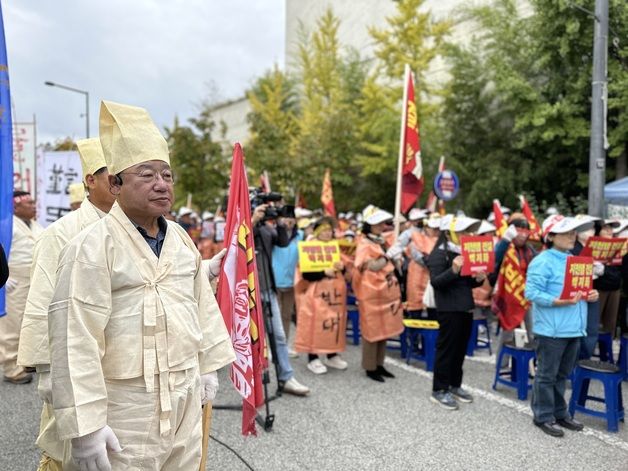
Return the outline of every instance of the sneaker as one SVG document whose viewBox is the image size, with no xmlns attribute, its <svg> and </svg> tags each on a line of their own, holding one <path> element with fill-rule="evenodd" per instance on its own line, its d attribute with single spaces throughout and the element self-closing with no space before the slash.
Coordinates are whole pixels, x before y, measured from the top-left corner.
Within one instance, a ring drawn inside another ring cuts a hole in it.
<svg viewBox="0 0 628 471">
<path fill-rule="evenodd" d="M 297 358 L 298 356 L 298 352 L 297 352 L 292 348 L 291 347 L 288 351 L 288 357 L 291 358 Z"/>
<path fill-rule="evenodd" d="M 461 387 L 456 387 L 458 388 L 451 388 L 451 392 L 454 397 L 461 402 L 465 403 L 469 403 L 473 402 L 473 398 L 472 395 Z"/>
<path fill-rule="evenodd" d="M 433 392 L 430 398 L 431 401 L 437 404 L 443 408 L 449 410 L 458 410 L 458 405 L 455 399 L 452 394 L 448 391 L 441 390 Z"/>
<path fill-rule="evenodd" d="M 306 386 L 305 386 L 300 383 L 293 377 L 286 381 L 283 385 L 282 391 L 286 393 L 298 396 L 305 396 L 310 393 L 310 389 Z"/>
<path fill-rule="evenodd" d="M 22 373 L 22 374 L 16 377 L 9 377 L 5 375 L 3 379 L 6 383 L 7 382 L 14 384 L 26 384 L 31 382 L 33 378 L 33 374 L 31 373 Z"/>
<path fill-rule="evenodd" d="M 325 358 L 325 365 L 326 365 L 331 368 L 339 370 L 343 370 L 347 369 L 348 365 L 348 363 L 339 356 L 341 355 L 336 355 L 330 358 Z"/>
<path fill-rule="evenodd" d="M 325 365 L 323 364 L 319 358 L 316 358 L 308 363 L 307 368 L 313 373 L 317 375 L 319 375 L 327 373 L 327 369 Z"/>
</svg>

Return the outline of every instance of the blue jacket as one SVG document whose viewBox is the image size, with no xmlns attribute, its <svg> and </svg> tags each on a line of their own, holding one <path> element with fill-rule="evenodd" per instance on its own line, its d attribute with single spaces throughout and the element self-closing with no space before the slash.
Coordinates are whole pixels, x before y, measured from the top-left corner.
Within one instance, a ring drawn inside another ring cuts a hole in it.
<svg viewBox="0 0 628 471">
<path fill-rule="evenodd" d="M 586 335 L 587 309 L 587 301 L 581 301 L 574 305 L 558 306 L 553 306 L 553 301 L 560 296 L 563 289 L 567 258 L 570 254 L 554 249 L 550 249 L 542 252 L 533 259 L 528 268 L 525 293 L 526 298 L 532 302 L 533 316 L 533 332 L 538 335 L 550 337 L 567 338 L 581 337 Z"/>
<path fill-rule="evenodd" d="M 297 245 L 299 241 L 303 240 L 303 235 L 302 231 L 298 231 L 297 235 L 291 239 L 289 245 L 284 247 L 273 246 L 272 253 L 272 267 L 276 288 L 290 288 L 294 286 L 294 277 L 296 266 L 298 262 L 298 249 Z"/>
</svg>

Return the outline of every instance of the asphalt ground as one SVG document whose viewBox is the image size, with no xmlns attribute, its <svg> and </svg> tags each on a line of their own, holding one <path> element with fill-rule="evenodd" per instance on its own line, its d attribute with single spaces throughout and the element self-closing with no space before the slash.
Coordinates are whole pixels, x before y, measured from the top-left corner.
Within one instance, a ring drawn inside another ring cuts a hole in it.
<svg viewBox="0 0 628 471">
<path fill-rule="evenodd" d="M 605 420 L 577 414 L 586 427 L 583 432 L 566 431 L 565 438 L 551 438 L 532 425 L 529 401 L 518 401 L 515 390 L 502 386 L 493 391 L 494 358 L 482 351 L 465 361 L 464 384 L 476 398 L 472 404 L 461 404 L 459 411 L 446 411 L 429 401 L 432 374 L 425 371 L 423 363 L 415 361 L 407 366 L 396 351 L 389 351 L 385 366 L 397 376 L 381 384 L 368 379 L 360 367 L 360 346 L 349 345 L 343 356 L 350 364 L 347 371 L 329 371 L 326 375 L 315 376 L 307 370 L 305 355 L 293 360 L 296 378 L 313 389 L 310 396 L 303 398 L 286 395 L 271 402 L 271 412 L 276 416 L 272 431 L 266 432 L 258 426 L 258 437 L 240 436 L 241 411 L 214 410 L 212 421 L 212 435 L 232 448 L 255 470 L 418 470 L 436 469 L 457 470 L 542 470 L 555 469 L 578 470 L 628 470 L 628 428 L 622 422 L 618 433 L 607 432 Z M 34 444 L 41 408 L 34 384 L 18 386 L 0 382 L 0 471 L 36 470 L 39 454 Z M 207 470 L 249 470 L 233 452 L 210 439 Z M 214 403 L 236 405 L 240 402 L 224 371 L 220 373 L 221 389 Z M 623 404 L 628 404 L 628 383 L 623 382 Z M 602 389 L 596 386 L 591 390 L 600 396 Z"/>
</svg>

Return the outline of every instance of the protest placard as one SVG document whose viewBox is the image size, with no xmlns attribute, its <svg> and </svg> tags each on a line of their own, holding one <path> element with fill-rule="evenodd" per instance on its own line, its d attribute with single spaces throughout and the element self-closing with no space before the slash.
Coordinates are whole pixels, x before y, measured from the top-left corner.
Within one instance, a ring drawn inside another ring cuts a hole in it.
<svg viewBox="0 0 628 471">
<path fill-rule="evenodd" d="M 489 236 L 463 236 L 460 238 L 463 260 L 464 258 L 461 274 L 463 276 L 471 276 L 480 272 L 491 273 L 494 271 L 495 261 L 493 237 Z"/>
<path fill-rule="evenodd" d="M 627 238 L 615 238 L 597 237 L 595 236 L 588 239 L 585 246 L 580 254 L 582 256 L 589 256 L 593 257 L 593 260 L 609 265 L 621 265 L 623 253 Z"/>
<path fill-rule="evenodd" d="M 585 256 L 568 256 L 567 261 L 563 290 L 559 299 L 569 299 L 574 297 L 580 292 L 585 300 L 593 286 L 593 258 Z"/>
<path fill-rule="evenodd" d="M 329 242 L 316 241 L 298 242 L 299 264 L 300 272 L 313 272 L 322 271 L 329 268 L 333 268 L 335 262 L 340 262 L 340 251 L 338 241 L 334 240 Z"/>
</svg>

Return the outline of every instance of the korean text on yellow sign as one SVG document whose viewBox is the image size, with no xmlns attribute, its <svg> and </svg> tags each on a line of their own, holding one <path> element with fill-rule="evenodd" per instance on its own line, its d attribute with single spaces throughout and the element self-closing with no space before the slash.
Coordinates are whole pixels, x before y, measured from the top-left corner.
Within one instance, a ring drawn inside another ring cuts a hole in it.
<svg viewBox="0 0 628 471">
<path fill-rule="evenodd" d="M 313 272 L 322 271 L 329 268 L 333 268 L 334 264 L 341 261 L 340 252 L 338 241 L 323 242 L 319 241 L 298 242 L 299 264 L 300 272 Z"/>
</svg>

